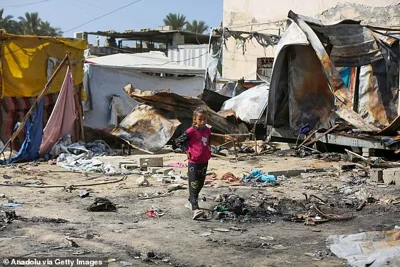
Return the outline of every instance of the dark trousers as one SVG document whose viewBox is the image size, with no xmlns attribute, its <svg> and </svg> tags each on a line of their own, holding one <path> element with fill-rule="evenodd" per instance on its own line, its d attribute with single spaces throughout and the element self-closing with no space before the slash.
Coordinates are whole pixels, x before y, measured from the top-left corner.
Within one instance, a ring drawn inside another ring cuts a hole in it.
<svg viewBox="0 0 400 267">
<path fill-rule="evenodd" d="M 199 209 L 198 200 L 199 194 L 203 186 L 205 181 L 205 177 L 207 172 L 208 162 L 199 164 L 195 163 L 190 163 L 189 161 L 188 166 L 188 172 L 189 194 L 189 200 L 192 206 L 192 210 Z"/>
</svg>

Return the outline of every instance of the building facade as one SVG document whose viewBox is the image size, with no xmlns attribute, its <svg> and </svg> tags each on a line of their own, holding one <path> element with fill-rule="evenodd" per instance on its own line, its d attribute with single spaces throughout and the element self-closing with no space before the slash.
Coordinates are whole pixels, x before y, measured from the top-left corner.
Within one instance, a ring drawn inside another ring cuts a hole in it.
<svg viewBox="0 0 400 267">
<path fill-rule="evenodd" d="M 298 14 L 317 18 L 325 22 L 333 22 L 345 19 L 361 20 L 364 23 L 377 26 L 400 26 L 400 1 L 388 0 L 354 0 L 350 2 L 345 0 L 284 0 L 280 1 L 266 0 L 224 0 L 223 9 L 223 26 L 231 30 L 237 31 L 254 32 L 282 35 L 285 29 L 287 15 L 290 9 Z M 230 79 L 241 79 L 239 78 L 251 79 L 268 78 L 271 73 L 272 64 L 274 57 L 274 48 L 270 46 L 265 48 L 258 44 L 254 39 L 244 42 L 239 39 L 231 38 L 226 40 L 226 46 L 223 51 L 223 60 L 222 77 Z"/>
</svg>

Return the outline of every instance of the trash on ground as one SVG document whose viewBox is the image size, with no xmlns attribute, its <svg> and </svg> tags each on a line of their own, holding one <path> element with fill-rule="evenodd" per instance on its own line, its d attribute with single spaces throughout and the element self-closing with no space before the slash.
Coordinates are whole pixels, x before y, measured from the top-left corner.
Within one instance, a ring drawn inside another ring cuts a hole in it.
<svg viewBox="0 0 400 267">
<path fill-rule="evenodd" d="M 158 218 L 166 214 L 165 213 L 165 212 L 158 207 L 154 206 L 151 209 L 146 212 L 146 216 L 149 217 Z"/>
<path fill-rule="evenodd" d="M 242 179 L 243 181 L 246 185 L 257 186 L 262 186 L 268 184 L 275 185 L 277 182 L 277 178 L 273 175 L 266 174 L 259 170 L 253 170 L 250 174 L 246 175 L 244 175 Z"/>
<path fill-rule="evenodd" d="M 221 176 L 219 179 L 215 173 L 207 173 L 205 181 L 205 185 L 212 187 L 229 186 L 240 186 L 244 185 L 242 181 L 232 173 L 228 172 Z"/>
<path fill-rule="evenodd" d="M 90 191 L 84 190 L 83 190 L 79 192 L 79 196 L 82 198 L 88 197 L 90 193 L 88 192 Z"/>
<path fill-rule="evenodd" d="M 216 228 L 214 229 L 213 230 L 213 231 L 220 232 L 230 232 L 230 229 L 222 228 Z"/>
<path fill-rule="evenodd" d="M 178 190 L 186 189 L 188 188 L 180 184 L 171 184 L 167 186 L 168 192 L 170 192 Z"/>
<path fill-rule="evenodd" d="M 94 203 L 89 206 L 87 210 L 95 212 L 100 211 L 116 211 L 117 209 L 117 207 L 111 201 L 106 198 L 100 197 L 96 197 Z"/>
<path fill-rule="evenodd" d="M 168 168 L 169 167 L 183 168 L 187 167 L 187 164 L 185 162 L 175 162 L 177 163 L 172 163 L 168 164 Z"/>
</svg>

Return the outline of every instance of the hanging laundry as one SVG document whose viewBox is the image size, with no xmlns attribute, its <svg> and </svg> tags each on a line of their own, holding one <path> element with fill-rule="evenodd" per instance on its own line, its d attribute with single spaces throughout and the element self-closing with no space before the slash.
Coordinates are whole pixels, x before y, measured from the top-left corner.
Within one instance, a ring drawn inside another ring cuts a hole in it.
<svg viewBox="0 0 400 267">
<path fill-rule="evenodd" d="M 52 148 L 64 135 L 69 134 L 73 135 L 74 129 L 74 123 L 77 117 L 76 111 L 76 107 L 74 97 L 74 88 L 72 76 L 72 73 L 68 67 L 68 69 L 64 81 L 57 100 L 46 126 L 43 131 L 43 139 L 40 148 L 40 155 L 44 155 L 50 152 Z"/>
</svg>

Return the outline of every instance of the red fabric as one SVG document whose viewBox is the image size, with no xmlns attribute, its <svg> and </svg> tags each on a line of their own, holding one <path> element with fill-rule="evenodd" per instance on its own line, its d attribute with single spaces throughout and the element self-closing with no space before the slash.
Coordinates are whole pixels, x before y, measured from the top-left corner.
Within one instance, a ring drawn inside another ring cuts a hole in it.
<svg viewBox="0 0 400 267">
<path fill-rule="evenodd" d="M 69 69 L 66 74 L 65 78 L 56 103 L 54 107 L 53 111 L 43 131 L 43 135 L 42 142 L 40 149 L 40 156 L 49 153 L 52 148 L 58 141 L 62 137 L 67 134 L 73 135 L 74 123 L 77 117 L 76 112 L 76 107 L 74 97 L 74 87 L 73 83 L 72 74 Z"/>
<path fill-rule="evenodd" d="M 0 101 L 0 134 L 1 140 L 5 143 L 9 139 L 13 132 L 14 127 L 17 122 L 21 122 L 33 103 L 36 99 L 36 97 L 3 97 Z M 55 103 L 57 99 L 58 93 L 49 94 L 44 97 L 45 104 L 43 112 L 43 123 L 45 124 L 48 120 L 53 109 Z M 21 131 L 21 132 L 17 137 L 12 144 L 12 148 L 18 151 L 21 145 L 25 139 L 25 131 Z"/>
<path fill-rule="evenodd" d="M 188 151 L 190 154 L 189 162 L 194 163 L 206 163 L 211 158 L 210 141 L 211 132 L 210 128 L 206 127 L 202 129 L 198 129 L 191 126 L 187 131 L 189 136 L 188 147 Z"/>
</svg>

